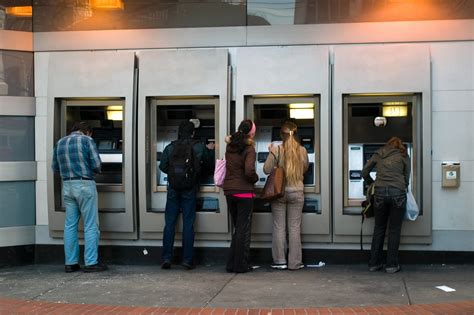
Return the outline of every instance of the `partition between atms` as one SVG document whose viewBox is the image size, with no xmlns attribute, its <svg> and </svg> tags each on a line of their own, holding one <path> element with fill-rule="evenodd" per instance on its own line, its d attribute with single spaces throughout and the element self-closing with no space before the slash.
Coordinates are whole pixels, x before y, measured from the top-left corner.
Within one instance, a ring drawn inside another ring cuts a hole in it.
<svg viewBox="0 0 474 315">
<path fill-rule="evenodd" d="M 307 149 L 309 166 L 307 171 L 304 175 L 304 197 L 302 234 L 308 234 L 314 231 L 314 226 L 310 223 L 322 214 L 320 183 L 320 114 L 320 97 L 316 95 L 273 95 L 269 96 L 262 95 L 258 96 L 247 96 L 245 100 L 246 116 L 254 121 L 257 127 L 255 135 L 256 163 L 256 169 L 259 179 L 255 185 L 257 195 L 254 201 L 254 231 L 257 240 L 264 240 L 263 234 L 272 234 L 272 224 L 271 201 L 260 199 L 259 196 L 265 184 L 267 176 L 263 171 L 263 166 L 269 155 L 269 145 L 276 146 L 282 143 L 280 132 L 283 122 L 292 120 L 298 127 L 298 142 Z"/>
<path fill-rule="evenodd" d="M 48 58 L 39 58 L 40 62 L 47 59 L 48 65 L 42 65 L 47 69 L 45 83 L 48 88 L 46 97 L 48 104 L 48 136 L 47 140 L 49 156 L 48 161 L 48 218 L 51 237 L 62 237 L 64 225 L 65 209 L 62 202 L 62 182 L 60 176 L 50 170 L 53 146 L 62 137 L 68 135 L 75 122 L 83 121 L 91 125 L 93 138 L 96 144 L 102 162 L 101 173 L 95 176 L 98 194 L 99 224 L 102 239 L 137 239 L 136 198 L 136 176 L 135 172 L 136 164 L 135 122 L 136 116 L 135 92 L 134 88 L 136 81 L 135 56 L 133 52 L 102 51 L 104 52 L 68 52 L 46 53 Z M 40 91 L 38 97 L 43 98 Z M 83 229 L 80 223 L 80 232 Z"/>
<path fill-rule="evenodd" d="M 401 139 L 410 158 L 411 168 L 409 187 L 415 197 L 421 214 L 415 221 L 404 221 L 402 225 L 401 244 L 429 244 L 431 240 L 431 129 L 430 67 L 429 50 L 426 45 L 395 45 L 343 46 L 336 47 L 334 52 L 333 117 L 333 219 L 334 232 L 333 239 L 335 243 L 356 243 L 360 242 L 361 224 L 361 204 L 365 197 L 367 185 L 362 178 L 362 168 L 377 150 L 386 144 L 389 139 L 395 136 Z M 362 232 L 364 243 L 370 243 L 374 224 L 374 218 L 365 219 Z M 377 170 L 373 169 L 370 175 L 375 179 Z"/>
<path fill-rule="evenodd" d="M 221 188 L 215 186 L 213 180 L 214 165 L 217 157 L 222 157 L 225 151 L 224 139 L 228 132 L 229 81 L 228 51 L 224 49 L 172 50 L 150 50 L 138 52 L 140 68 L 138 127 L 138 171 L 140 227 L 140 239 L 162 239 L 165 222 L 165 212 L 168 184 L 167 174 L 161 172 L 159 168 L 162 154 L 166 146 L 178 138 L 178 127 L 182 121 L 192 121 L 195 125 L 194 139 L 201 142 L 206 147 L 202 165 L 197 196 L 196 218 L 194 226 L 196 246 L 200 246 L 199 241 L 225 240 L 229 238 L 229 225 L 225 197 Z M 182 228 L 182 218 L 180 214 L 176 228 L 176 244 L 179 248 Z"/>
</svg>

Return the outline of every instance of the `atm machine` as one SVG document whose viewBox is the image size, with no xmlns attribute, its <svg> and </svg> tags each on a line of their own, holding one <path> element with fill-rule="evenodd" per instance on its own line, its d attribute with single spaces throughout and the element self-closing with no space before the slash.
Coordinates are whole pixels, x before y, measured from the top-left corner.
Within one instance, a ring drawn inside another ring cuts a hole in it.
<svg viewBox="0 0 474 315">
<path fill-rule="evenodd" d="M 413 102 L 411 98 L 400 97 L 362 98 L 347 98 L 345 109 L 345 148 L 346 166 L 344 170 L 345 186 L 345 201 L 344 214 L 360 214 L 361 208 L 361 203 L 365 198 L 367 186 L 362 177 L 362 169 L 366 163 L 378 149 L 382 147 L 391 137 L 396 136 L 402 140 L 407 149 L 411 162 L 410 190 L 414 179 L 413 174 L 416 170 L 413 161 L 413 148 L 415 141 L 413 131 Z M 370 175 L 375 179 L 377 169 L 373 169 Z"/>
<path fill-rule="evenodd" d="M 205 100 L 202 104 L 194 105 L 192 100 L 183 100 L 181 105 L 161 105 L 174 103 L 166 100 L 161 100 L 157 99 L 152 101 L 151 115 L 152 119 L 150 124 L 157 133 L 151 133 L 152 145 L 156 147 L 152 152 L 152 160 L 154 161 L 151 172 L 156 175 L 153 185 L 155 191 L 165 191 L 168 184 L 167 174 L 160 171 L 159 166 L 162 154 L 166 146 L 173 141 L 178 139 L 178 126 L 184 120 L 189 120 L 195 124 L 195 132 L 194 139 L 205 145 L 212 143 L 215 144 L 215 131 L 214 108 L 212 104 L 207 105 Z M 214 190 L 213 174 L 214 170 L 215 156 L 214 150 L 206 148 L 205 159 L 201 165 L 200 182 L 200 186 L 206 191 L 206 187 Z M 204 194 L 198 195 L 196 212 L 220 212 L 218 198 Z M 163 212 L 165 203 L 160 207 L 153 207 L 151 211 Z M 185 105 L 187 101 L 191 105 Z"/>
<path fill-rule="evenodd" d="M 93 177 L 97 185 L 100 228 L 104 238 L 135 238 L 133 214 L 133 208 L 128 205 L 133 198 L 133 183 L 132 178 L 126 170 L 132 170 L 133 157 L 131 148 L 132 144 L 127 134 L 133 129 L 133 122 L 126 118 L 127 109 L 123 98 L 58 98 L 55 103 L 56 113 L 54 121 L 54 142 L 68 134 L 75 123 L 81 121 L 88 123 L 92 128 L 92 137 L 98 150 L 101 161 L 101 172 Z M 54 214 L 60 214 L 65 211 L 61 196 L 62 182 L 58 174 L 55 174 L 53 182 L 54 196 Z M 58 216 L 54 215 L 50 225 L 54 224 L 54 230 L 64 220 Z M 54 231 L 53 236 L 60 235 Z"/>
<path fill-rule="evenodd" d="M 309 165 L 308 171 L 305 173 L 304 182 L 305 199 L 303 211 L 304 215 L 303 222 L 307 223 L 308 233 L 314 232 L 314 225 L 308 223 L 313 221 L 313 215 L 321 215 L 320 172 L 320 158 L 319 96 L 270 96 L 252 96 L 245 99 L 247 117 L 254 120 L 257 127 L 255 137 L 256 155 L 256 171 L 259 177 L 256 187 L 257 196 L 254 202 L 254 222 L 252 226 L 254 234 L 262 234 L 271 233 L 272 226 L 270 202 L 257 198 L 264 186 L 267 178 L 263 171 L 263 166 L 269 154 L 268 148 L 269 144 L 277 145 L 281 143 L 280 131 L 282 123 L 286 120 L 291 120 L 297 124 L 300 143 L 305 147 L 308 153 Z M 306 232 L 307 227 L 303 226 L 302 233 Z"/>
</svg>

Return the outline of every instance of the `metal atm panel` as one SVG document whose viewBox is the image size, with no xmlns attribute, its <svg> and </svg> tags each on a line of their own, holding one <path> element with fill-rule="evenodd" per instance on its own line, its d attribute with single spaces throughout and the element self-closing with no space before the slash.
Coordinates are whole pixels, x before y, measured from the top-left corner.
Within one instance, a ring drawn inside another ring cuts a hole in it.
<svg viewBox="0 0 474 315">
<path fill-rule="evenodd" d="M 99 52 L 66 52 L 46 53 L 48 57 L 39 61 L 48 60 L 48 64 L 44 66 L 50 74 L 47 78 L 48 126 L 47 135 L 48 157 L 47 164 L 51 165 L 52 147 L 60 137 L 68 133 L 70 125 L 75 119 L 81 119 L 90 123 L 95 131 L 93 136 L 99 149 L 103 163 L 104 173 L 96 178 L 98 190 L 99 216 L 101 239 L 137 239 L 137 231 L 134 205 L 136 190 L 133 179 L 135 166 L 134 146 L 135 128 L 134 118 L 136 114 L 134 99 L 134 88 L 136 80 L 135 56 L 133 52 L 103 51 Z M 49 169 L 47 174 L 48 190 L 48 215 L 50 235 L 54 237 L 62 237 L 64 222 L 64 210 L 61 204 L 61 179 Z M 107 111 L 120 112 L 122 121 L 113 121 L 107 117 Z M 120 110 L 117 110 L 109 106 L 120 106 Z M 80 113 L 75 110 L 84 111 Z"/>
<path fill-rule="evenodd" d="M 305 202 L 303 208 L 304 216 L 321 215 L 320 186 L 320 172 L 318 156 L 320 149 L 319 139 L 316 137 L 319 132 L 319 97 L 297 96 L 289 97 L 285 96 L 277 97 L 248 97 L 246 102 L 248 117 L 252 117 L 256 124 L 257 128 L 254 141 L 257 155 L 256 164 L 256 171 L 259 176 L 259 181 L 255 184 L 257 192 L 257 197 L 254 202 L 254 219 L 257 223 L 253 227 L 253 234 L 260 234 L 271 233 L 271 202 L 258 198 L 258 194 L 261 190 L 266 182 L 267 176 L 263 171 L 263 166 L 269 154 L 268 145 L 279 145 L 282 143 L 280 133 L 281 125 L 284 120 L 291 119 L 292 106 L 296 107 L 296 104 L 312 104 L 313 118 L 296 119 L 292 120 L 298 125 L 299 142 L 306 148 L 308 153 L 309 167 L 304 179 L 305 189 Z"/>
<path fill-rule="evenodd" d="M 161 239 L 164 226 L 164 211 L 166 203 L 167 185 L 167 176 L 159 171 L 160 156 L 167 144 L 177 139 L 177 132 L 180 121 L 191 119 L 199 119 L 200 126 L 195 130 L 195 138 L 203 143 L 215 142 L 213 161 L 224 154 L 225 146 L 224 138 L 228 133 L 227 127 L 229 80 L 228 53 L 226 49 L 191 49 L 187 50 L 146 50 L 138 53 L 141 68 L 139 89 L 138 138 L 139 209 L 141 226 L 141 239 Z M 196 240 L 225 240 L 229 238 L 228 216 L 223 191 L 212 184 L 213 177 L 210 168 L 202 171 L 200 190 L 198 194 L 195 226 Z M 176 227 L 179 232 L 182 226 L 180 218 Z M 181 235 L 177 232 L 176 236 L 179 240 Z"/>
</svg>

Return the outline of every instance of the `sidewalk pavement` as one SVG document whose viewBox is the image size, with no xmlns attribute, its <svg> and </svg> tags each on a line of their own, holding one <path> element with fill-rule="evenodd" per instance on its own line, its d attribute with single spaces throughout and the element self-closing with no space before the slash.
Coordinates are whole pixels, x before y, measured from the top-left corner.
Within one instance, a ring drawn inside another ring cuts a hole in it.
<svg viewBox="0 0 474 315">
<path fill-rule="evenodd" d="M 327 265 L 321 268 L 306 268 L 297 271 L 273 270 L 267 265 L 245 274 L 226 273 L 223 265 L 201 265 L 193 270 L 186 270 L 182 267 L 173 265 L 171 270 L 163 270 L 158 266 L 134 266 L 112 265 L 108 271 L 99 273 L 88 273 L 78 272 L 66 274 L 62 265 L 33 265 L 0 269 L 0 314 L 20 313 L 93 314 L 118 313 L 153 314 L 260 314 L 322 314 L 326 313 L 353 314 L 474 314 L 474 265 L 405 265 L 400 273 L 368 272 L 366 265 Z M 454 288 L 455 292 L 446 292 L 437 288 L 443 285 Z"/>
</svg>

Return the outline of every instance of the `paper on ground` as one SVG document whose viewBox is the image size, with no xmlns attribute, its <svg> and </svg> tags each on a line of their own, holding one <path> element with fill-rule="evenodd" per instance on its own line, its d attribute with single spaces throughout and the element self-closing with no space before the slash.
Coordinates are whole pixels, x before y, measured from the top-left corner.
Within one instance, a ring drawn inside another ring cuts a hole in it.
<svg viewBox="0 0 474 315">
<path fill-rule="evenodd" d="M 446 292 L 452 292 L 456 291 L 456 290 L 450 287 L 444 285 L 442 286 L 437 286 L 435 287 Z"/>
</svg>

